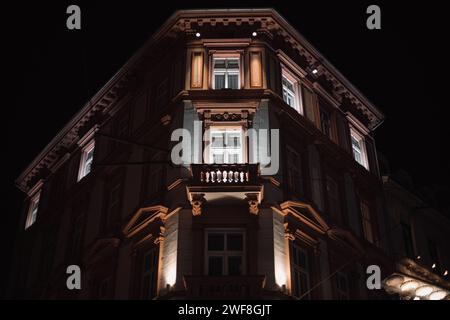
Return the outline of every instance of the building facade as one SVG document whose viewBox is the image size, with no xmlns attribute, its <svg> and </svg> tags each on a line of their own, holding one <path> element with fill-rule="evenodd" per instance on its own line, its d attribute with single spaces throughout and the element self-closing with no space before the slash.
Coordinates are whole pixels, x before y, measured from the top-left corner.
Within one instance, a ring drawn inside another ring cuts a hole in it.
<svg viewBox="0 0 450 320">
<path fill-rule="evenodd" d="M 17 179 L 17 184 L 27 195 L 11 281 L 11 297 L 73 299 L 180 299 L 184 298 L 289 299 L 366 299 L 387 297 L 385 290 L 368 290 L 366 268 L 370 265 L 380 265 L 383 279 L 396 272 L 391 253 L 388 220 L 372 131 L 383 122 L 383 114 L 374 106 L 309 43 L 275 11 L 270 9 L 233 10 L 189 10 L 176 12 L 63 129 Z M 78 265 L 81 271 L 81 290 L 68 290 L 66 284 L 68 265 Z"/>
</svg>

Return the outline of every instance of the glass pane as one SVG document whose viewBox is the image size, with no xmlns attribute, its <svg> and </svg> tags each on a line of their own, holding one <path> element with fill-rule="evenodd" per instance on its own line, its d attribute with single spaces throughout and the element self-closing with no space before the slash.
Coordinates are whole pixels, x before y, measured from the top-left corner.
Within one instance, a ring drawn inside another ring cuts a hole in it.
<svg viewBox="0 0 450 320">
<path fill-rule="evenodd" d="M 230 148 L 238 148 L 241 146 L 240 139 L 240 133 L 236 132 L 237 133 L 228 133 L 227 136 L 227 147 Z"/>
<path fill-rule="evenodd" d="M 216 233 L 212 233 L 208 234 L 208 250 L 211 251 L 223 251 L 224 249 L 224 234 Z"/>
<path fill-rule="evenodd" d="M 225 59 L 215 59 L 214 62 L 214 68 L 223 69 L 225 69 Z"/>
<path fill-rule="evenodd" d="M 209 257 L 208 262 L 208 267 L 209 275 L 212 276 L 223 275 L 223 258 L 221 257 Z"/>
<path fill-rule="evenodd" d="M 223 164 L 224 162 L 224 154 L 222 153 L 214 153 L 213 156 L 213 163 L 218 164 Z"/>
<path fill-rule="evenodd" d="M 298 297 L 301 295 L 300 292 L 300 284 L 299 277 L 300 279 L 299 273 L 296 269 L 294 272 L 294 295 Z"/>
<path fill-rule="evenodd" d="M 242 275 L 242 257 L 240 256 L 232 256 L 228 258 L 228 275 Z"/>
<path fill-rule="evenodd" d="M 283 81 L 283 87 L 288 90 L 292 92 L 294 91 L 293 84 L 287 80 L 287 79 L 283 77 L 282 83 Z"/>
<path fill-rule="evenodd" d="M 238 75 L 236 74 L 229 74 L 228 77 L 228 88 L 233 89 L 237 89 L 239 88 L 238 81 Z"/>
<path fill-rule="evenodd" d="M 215 89 L 221 89 L 225 88 L 225 75 L 223 74 L 216 74 L 215 77 Z"/>
<path fill-rule="evenodd" d="M 243 235 L 239 233 L 229 233 L 227 236 L 227 250 L 230 251 L 242 251 L 243 249 Z"/>
<path fill-rule="evenodd" d="M 217 148 L 223 148 L 224 146 L 224 133 L 214 132 L 212 134 L 212 139 L 211 143 L 213 148 L 219 147 Z"/>
<path fill-rule="evenodd" d="M 239 155 L 237 154 L 228 154 L 228 162 L 226 163 L 233 164 L 239 163 Z"/>
<path fill-rule="evenodd" d="M 227 69 L 239 69 L 239 64 L 238 59 L 229 59 L 227 62 Z"/>
</svg>

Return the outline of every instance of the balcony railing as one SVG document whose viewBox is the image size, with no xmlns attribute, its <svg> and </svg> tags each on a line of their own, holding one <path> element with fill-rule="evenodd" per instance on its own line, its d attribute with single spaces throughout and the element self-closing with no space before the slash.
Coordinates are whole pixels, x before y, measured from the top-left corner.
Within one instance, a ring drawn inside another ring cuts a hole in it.
<svg viewBox="0 0 450 320">
<path fill-rule="evenodd" d="M 183 276 L 188 298 L 215 299 L 257 299 L 261 297 L 262 291 L 264 286 L 265 276 L 261 275 L 254 275 L 250 276 Z"/>
<path fill-rule="evenodd" d="M 192 164 L 191 166 L 193 178 L 193 184 L 198 185 L 220 186 L 231 185 L 253 185 L 258 183 L 258 164 Z"/>
</svg>

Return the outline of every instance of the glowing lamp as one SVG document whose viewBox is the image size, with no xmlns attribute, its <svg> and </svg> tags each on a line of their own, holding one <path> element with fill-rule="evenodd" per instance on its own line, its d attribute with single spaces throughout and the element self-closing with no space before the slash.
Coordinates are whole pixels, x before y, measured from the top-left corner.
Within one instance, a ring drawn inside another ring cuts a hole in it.
<svg viewBox="0 0 450 320">
<path fill-rule="evenodd" d="M 195 35 L 198 39 L 201 35 L 198 31 Z"/>
<path fill-rule="evenodd" d="M 436 267 L 436 263 L 433 263 L 432 268 L 433 269 L 437 268 Z"/>
<path fill-rule="evenodd" d="M 444 299 L 447 295 L 449 293 L 443 290 L 438 290 L 433 292 L 428 296 L 429 301 L 430 300 L 440 300 Z"/>
<path fill-rule="evenodd" d="M 419 283 L 417 281 L 413 280 L 407 280 L 409 281 L 405 281 L 400 287 L 401 291 L 405 292 L 406 291 L 414 290 L 418 287 Z"/>
<path fill-rule="evenodd" d="M 433 292 L 433 287 L 429 285 L 424 285 L 416 289 L 415 294 L 416 296 L 421 297 L 425 297 L 429 295 L 429 294 Z"/>
<path fill-rule="evenodd" d="M 254 37 L 258 36 L 257 35 L 257 32 L 253 32 L 252 35 Z"/>
<path fill-rule="evenodd" d="M 313 74 L 317 74 L 318 72 L 318 71 L 315 67 L 312 71 Z"/>
</svg>

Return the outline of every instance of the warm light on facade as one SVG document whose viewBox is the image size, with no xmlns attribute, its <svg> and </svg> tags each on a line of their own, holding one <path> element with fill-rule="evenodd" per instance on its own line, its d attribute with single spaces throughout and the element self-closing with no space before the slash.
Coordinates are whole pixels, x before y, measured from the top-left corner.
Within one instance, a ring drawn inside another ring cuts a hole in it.
<svg viewBox="0 0 450 320">
<path fill-rule="evenodd" d="M 166 271 L 165 272 L 165 283 L 171 287 L 175 284 L 176 280 L 176 263 L 173 263 L 168 266 Z"/>
<path fill-rule="evenodd" d="M 384 280 L 384 284 L 387 289 L 391 292 L 399 294 L 402 297 L 413 300 L 440 300 L 445 299 L 449 296 L 450 292 L 449 291 L 426 282 L 422 280 L 413 278 L 405 275 L 394 274 Z"/>
</svg>

